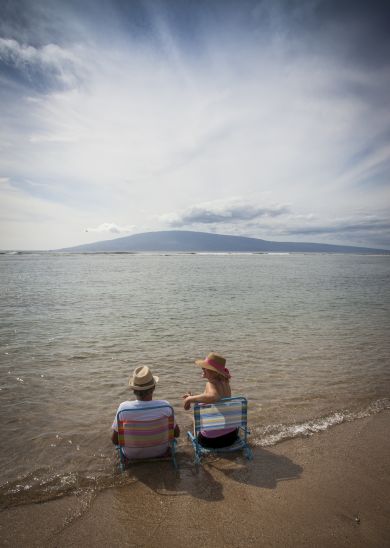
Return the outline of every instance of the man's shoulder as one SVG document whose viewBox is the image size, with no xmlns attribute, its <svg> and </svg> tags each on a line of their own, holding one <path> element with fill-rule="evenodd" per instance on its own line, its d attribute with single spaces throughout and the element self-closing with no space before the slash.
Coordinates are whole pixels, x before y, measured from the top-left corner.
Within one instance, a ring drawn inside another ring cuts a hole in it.
<svg viewBox="0 0 390 548">
<path fill-rule="evenodd" d="M 125 401 L 119 404 L 118 411 L 125 409 L 137 408 L 135 407 L 137 407 L 136 402 L 137 401 Z"/>
<path fill-rule="evenodd" d="M 171 405 L 168 401 L 164 400 L 153 400 L 146 402 L 142 401 L 139 402 L 141 407 L 149 409 L 153 409 L 158 408 L 156 409 L 163 413 L 165 412 L 163 411 L 171 413 L 171 411 L 169 408 L 173 409 Z"/>
<path fill-rule="evenodd" d="M 118 408 L 118 411 L 125 409 L 138 409 L 153 408 L 161 406 L 162 407 L 167 406 L 172 407 L 170 403 L 166 400 L 154 400 L 148 401 L 136 400 L 131 401 L 125 401 L 120 404 Z"/>
</svg>

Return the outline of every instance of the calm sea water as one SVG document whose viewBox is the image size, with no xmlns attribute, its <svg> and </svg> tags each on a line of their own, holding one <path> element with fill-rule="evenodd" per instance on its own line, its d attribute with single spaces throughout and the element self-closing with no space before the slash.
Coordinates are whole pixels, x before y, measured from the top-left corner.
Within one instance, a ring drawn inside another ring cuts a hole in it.
<svg viewBox="0 0 390 548">
<path fill-rule="evenodd" d="M 181 408 L 181 395 L 188 389 L 199 392 L 204 386 L 193 360 L 216 350 L 227 358 L 233 392 L 249 397 L 253 445 L 269 445 L 288 438 L 320 431 L 345 420 L 352 420 L 390 407 L 390 257 L 350 255 L 193 255 L 102 254 L 98 255 L 24 254 L 0 256 L 1 301 L 0 360 L 1 425 L 0 430 L 0 495 L 3 506 L 50 498 L 80 489 L 89 489 L 118 482 L 115 452 L 109 438 L 111 422 L 119 403 L 128 398 L 127 380 L 135 366 L 146 363 L 161 379 L 155 396 L 171 400 L 182 428 L 181 450 L 187 445 L 184 434 L 191 424 L 191 415 Z"/>
</svg>

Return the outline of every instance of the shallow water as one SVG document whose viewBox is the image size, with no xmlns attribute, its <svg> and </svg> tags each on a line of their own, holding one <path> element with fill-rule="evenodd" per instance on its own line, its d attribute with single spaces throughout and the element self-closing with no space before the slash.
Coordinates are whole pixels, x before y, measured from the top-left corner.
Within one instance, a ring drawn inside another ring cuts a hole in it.
<svg viewBox="0 0 390 548">
<path fill-rule="evenodd" d="M 160 378 L 156 397 L 169 399 L 174 406 L 183 432 L 190 427 L 192 417 L 181 409 L 181 395 L 187 390 L 200 391 L 203 385 L 194 360 L 213 350 L 225 355 L 232 374 L 232 393 L 248 396 L 253 445 L 269 445 L 290 437 L 315 433 L 338 423 L 377 412 L 390 406 L 390 294 L 390 257 L 350 255 L 224 255 L 24 254 L 0 256 L 1 301 L 0 334 L 0 391 L 2 420 L 0 432 L 0 494 L 4 505 L 44 499 L 81 489 L 89 489 L 117 482 L 115 454 L 109 440 L 110 426 L 118 404 L 128 398 L 127 379 L 135 366 L 147 363 Z"/>
</svg>

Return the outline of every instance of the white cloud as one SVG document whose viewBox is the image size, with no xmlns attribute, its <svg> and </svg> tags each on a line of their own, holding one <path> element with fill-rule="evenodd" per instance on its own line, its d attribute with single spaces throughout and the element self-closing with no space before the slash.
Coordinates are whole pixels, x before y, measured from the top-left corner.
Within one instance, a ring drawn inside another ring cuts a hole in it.
<svg viewBox="0 0 390 548">
<path fill-rule="evenodd" d="M 117 234 L 133 232 L 136 228 L 135 225 L 123 226 L 119 226 L 114 223 L 105 222 L 96 227 L 88 227 L 85 232 L 99 233 L 103 233 L 108 232 L 113 234 Z"/>
<path fill-rule="evenodd" d="M 51 76 L 67 87 L 76 85 L 79 79 L 77 74 L 80 63 L 78 57 L 71 51 L 61 47 L 54 43 L 50 43 L 38 48 L 31 45 L 20 43 L 17 40 L 11 39 L 0 38 L 0 61 L 19 70 L 23 73 L 26 72 L 31 79 L 38 76 L 41 79 L 45 79 Z M 34 75 L 31 71 L 38 71 L 38 75 Z"/>
</svg>

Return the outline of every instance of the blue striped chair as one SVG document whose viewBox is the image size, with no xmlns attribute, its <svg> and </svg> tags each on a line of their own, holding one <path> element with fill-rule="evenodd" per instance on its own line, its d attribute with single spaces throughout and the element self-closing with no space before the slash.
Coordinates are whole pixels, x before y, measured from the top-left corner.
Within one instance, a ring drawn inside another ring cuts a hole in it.
<svg viewBox="0 0 390 548">
<path fill-rule="evenodd" d="M 203 454 L 234 452 L 232 451 L 243 450 L 248 460 L 252 460 L 253 456 L 252 451 L 247 442 L 247 437 L 250 432 L 247 426 L 247 401 L 245 397 L 237 396 L 238 397 L 224 398 L 217 402 L 212 404 L 194 404 L 194 433 L 187 432 L 187 435 L 192 444 L 195 454 L 195 464 L 200 464 Z M 198 435 L 200 431 L 225 429 L 226 428 L 238 428 L 238 439 L 233 445 L 220 448 L 206 448 L 201 445 L 198 440 Z"/>
</svg>

